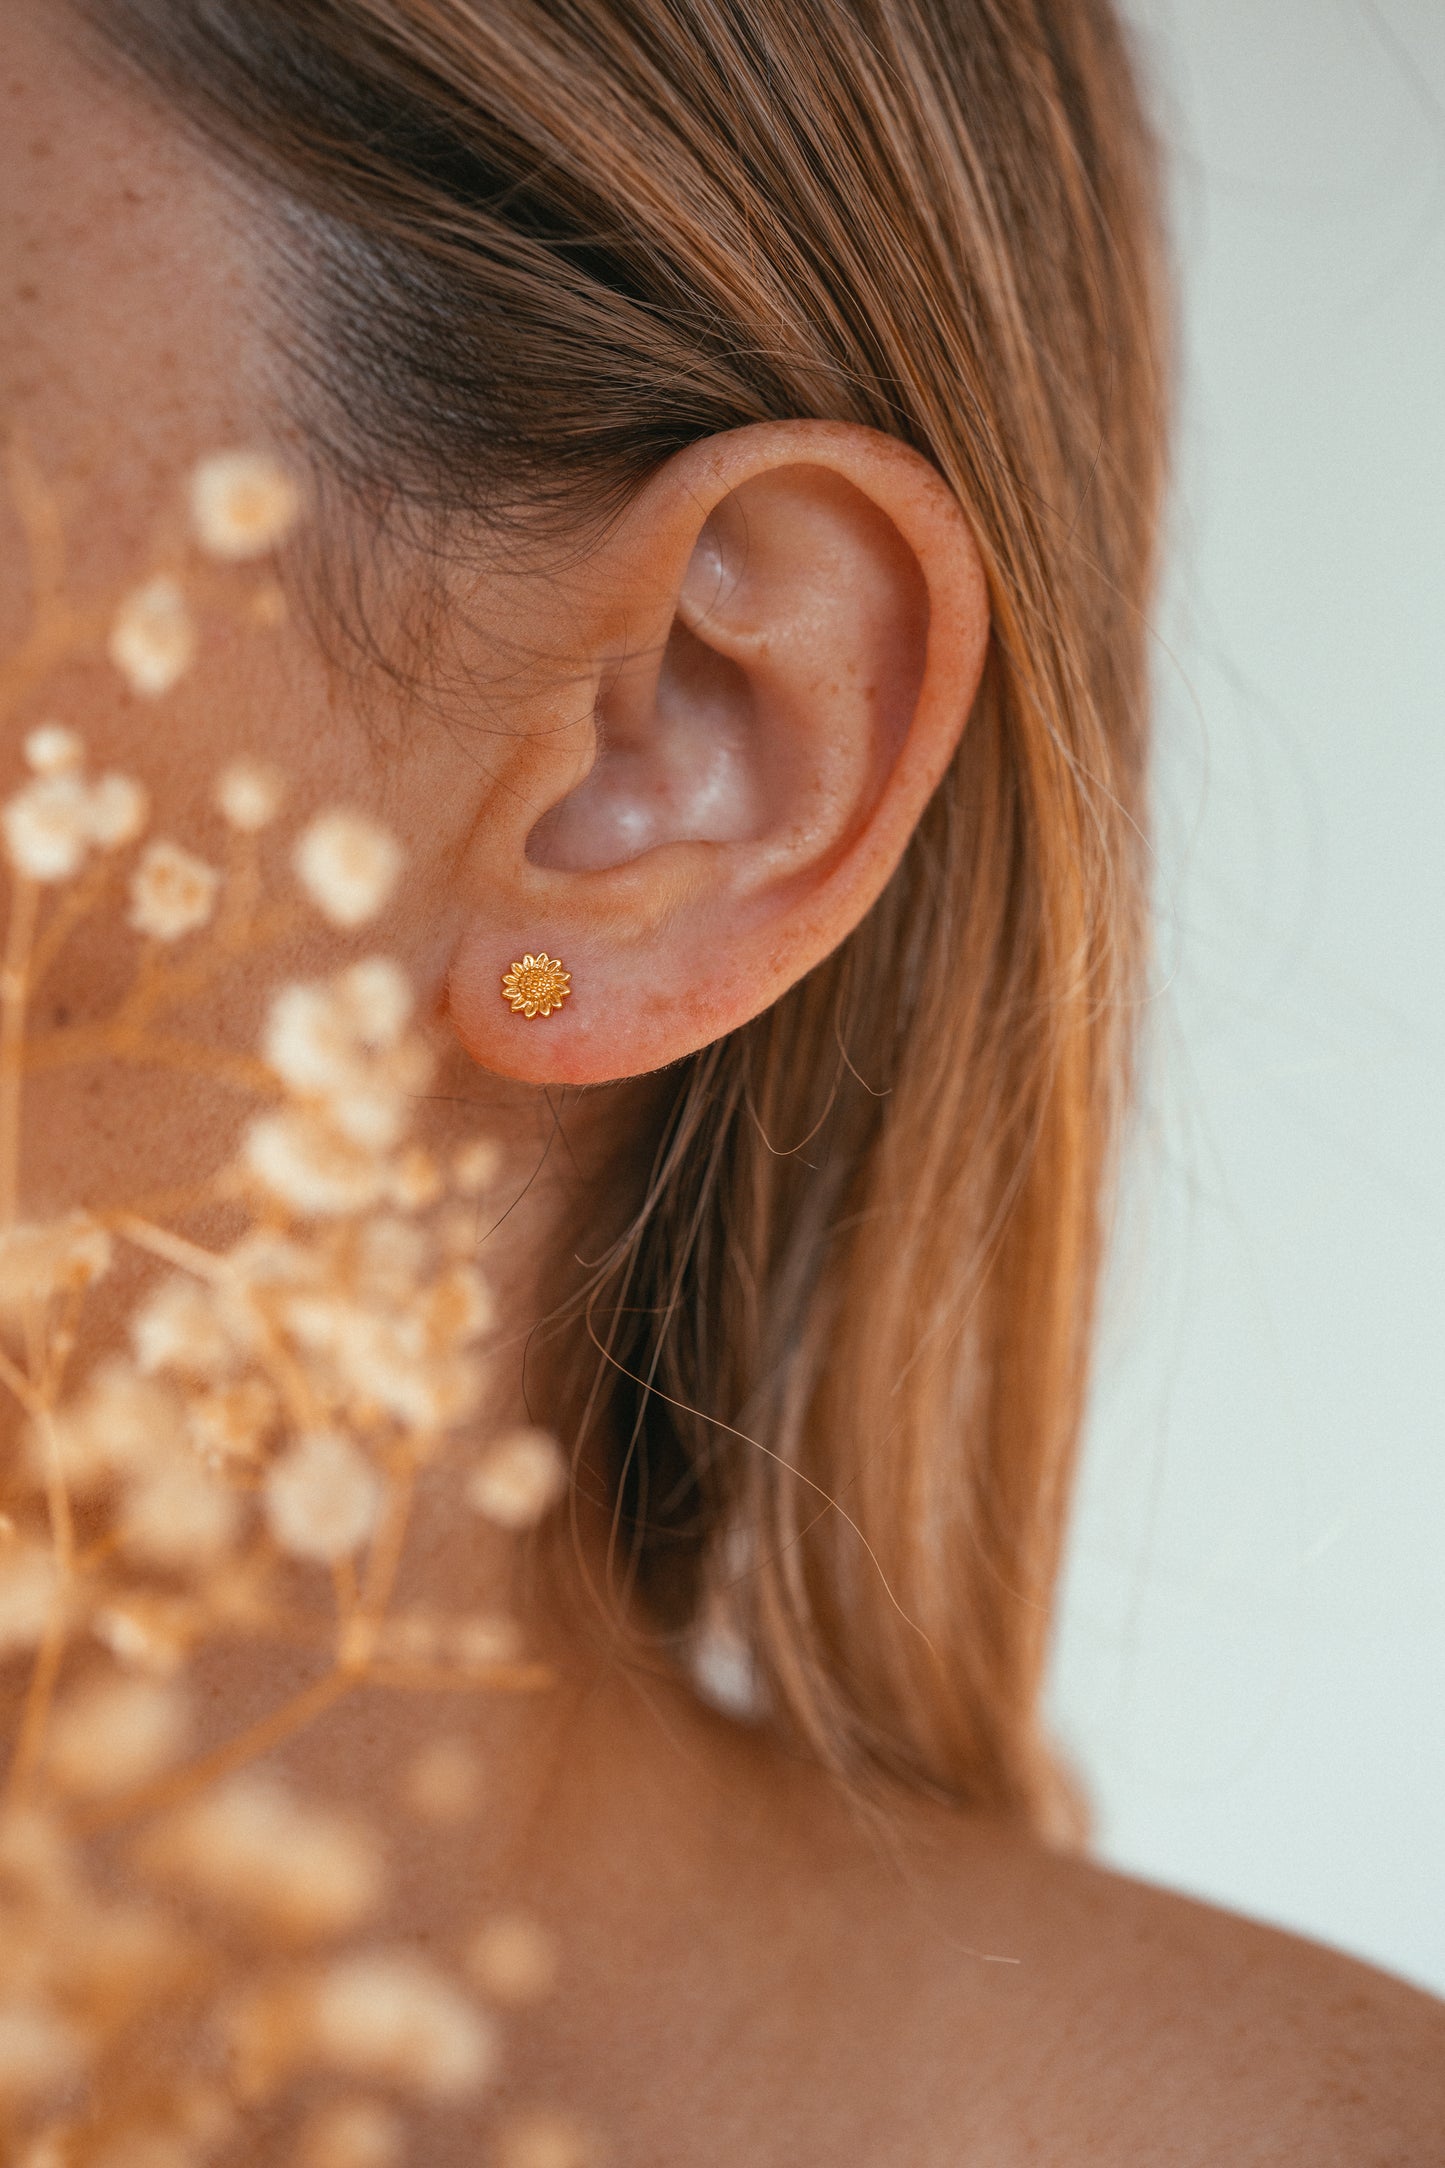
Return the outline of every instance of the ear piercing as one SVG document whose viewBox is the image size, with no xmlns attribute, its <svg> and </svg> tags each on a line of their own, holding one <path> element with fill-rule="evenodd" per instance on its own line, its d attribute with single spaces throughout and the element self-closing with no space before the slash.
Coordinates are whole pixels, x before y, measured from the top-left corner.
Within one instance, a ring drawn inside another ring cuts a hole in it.
<svg viewBox="0 0 1445 2168">
<path fill-rule="evenodd" d="M 510 1005 L 514 1014 L 523 1014 L 528 1018 L 545 1017 L 560 1006 L 570 993 L 570 973 L 561 968 L 560 961 L 540 952 L 526 954 L 520 961 L 513 963 L 501 981 L 502 996 Z"/>
</svg>

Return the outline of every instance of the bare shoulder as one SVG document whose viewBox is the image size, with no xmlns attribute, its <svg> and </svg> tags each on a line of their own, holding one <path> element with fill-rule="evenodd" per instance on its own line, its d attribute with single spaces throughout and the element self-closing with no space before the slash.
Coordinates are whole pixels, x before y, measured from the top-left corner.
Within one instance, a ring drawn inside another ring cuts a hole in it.
<svg viewBox="0 0 1445 2168">
<path fill-rule="evenodd" d="M 998 2163 L 1067 2160 L 1071 2167 L 1143 2161 L 1180 2167 L 1307 2162 L 1314 2168 L 1436 2168 L 1445 2158 L 1445 2004 L 1346 1956 L 1049 1851 L 1009 1832 L 974 1826 L 946 1840 L 934 1826 L 925 1841 L 900 1851 L 896 1871 L 910 1894 L 897 1915 L 917 1995 L 905 1996 L 920 2068 L 952 2073 L 934 2087 L 932 2129 L 951 2134 L 936 2157 Z"/>
<path fill-rule="evenodd" d="M 629 2168 L 958 2168 L 1445 2168 L 1445 2005 L 1337 1954 L 1050 1851 L 1009 1827 L 913 1803 L 869 1819 L 820 1771 L 676 1697 L 650 1765 L 641 1751 L 618 1763 L 617 1785 L 579 1788 L 574 1821 L 547 1836 L 536 1903 L 571 1921 L 572 2002 L 557 2002 L 554 2034 L 535 2026 L 529 2085 L 570 2099 L 603 2130 L 626 2131 Z"/>
</svg>

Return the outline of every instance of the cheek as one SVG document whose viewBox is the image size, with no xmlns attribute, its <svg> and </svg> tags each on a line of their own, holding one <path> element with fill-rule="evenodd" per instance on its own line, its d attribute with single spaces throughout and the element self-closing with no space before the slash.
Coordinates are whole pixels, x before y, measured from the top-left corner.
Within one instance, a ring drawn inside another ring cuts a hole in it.
<svg viewBox="0 0 1445 2168">
<path fill-rule="evenodd" d="M 254 222 L 240 215 L 221 176 L 156 109 L 113 84 L 79 57 L 52 0 L 8 0 L 0 14 L 0 436 L 21 446 L 55 498 L 62 519 L 70 589 L 83 597 L 105 596 L 146 568 L 146 556 L 174 540 L 175 478 L 209 450 L 256 440 L 260 418 L 245 387 L 262 382 L 266 332 L 261 271 L 252 258 Z M 5 634 L 13 640 L 18 535 L 12 518 L 3 532 Z"/>
</svg>

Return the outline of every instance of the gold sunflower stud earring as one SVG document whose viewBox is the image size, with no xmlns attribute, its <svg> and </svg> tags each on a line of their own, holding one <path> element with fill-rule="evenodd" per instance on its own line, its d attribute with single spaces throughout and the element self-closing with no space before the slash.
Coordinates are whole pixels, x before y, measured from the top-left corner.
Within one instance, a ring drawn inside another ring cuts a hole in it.
<svg viewBox="0 0 1445 2168">
<path fill-rule="evenodd" d="M 570 975 L 557 960 L 543 952 L 526 954 L 520 961 L 513 963 L 501 981 L 502 995 L 514 1012 L 530 1018 L 547 1017 L 565 1001 L 571 990 Z"/>
</svg>

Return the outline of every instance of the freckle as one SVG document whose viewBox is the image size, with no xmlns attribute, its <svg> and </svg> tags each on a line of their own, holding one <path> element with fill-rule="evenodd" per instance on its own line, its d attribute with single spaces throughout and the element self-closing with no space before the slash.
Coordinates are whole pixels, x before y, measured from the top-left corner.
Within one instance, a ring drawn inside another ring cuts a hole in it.
<svg viewBox="0 0 1445 2168">
<path fill-rule="evenodd" d="M 48 138 L 34 138 L 29 145 L 29 152 L 31 157 L 37 160 L 45 160 L 53 155 L 53 142 Z"/>
<path fill-rule="evenodd" d="M 19 286 L 17 290 L 17 299 L 23 303 L 30 303 L 38 300 L 40 289 L 34 282 L 28 282 Z"/>
</svg>

